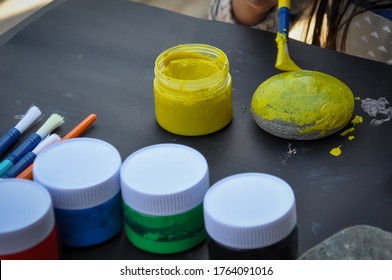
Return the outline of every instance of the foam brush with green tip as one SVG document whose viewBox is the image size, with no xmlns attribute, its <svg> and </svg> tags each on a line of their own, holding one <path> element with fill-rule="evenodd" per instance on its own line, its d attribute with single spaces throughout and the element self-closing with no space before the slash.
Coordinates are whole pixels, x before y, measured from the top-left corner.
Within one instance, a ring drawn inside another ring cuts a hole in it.
<svg viewBox="0 0 392 280">
<path fill-rule="evenodd" d="M 40 128 L 37 132 L 32 134 L 19 146 L 4 159 L 0 164 L 0 178 L 8 171 L 24 156 L 31 151 L 48 135 L 55 129 L 60 126 L 64 123 L 63 117 L 57 114 L 52 114 L 44 124 Z"/>
</svg>

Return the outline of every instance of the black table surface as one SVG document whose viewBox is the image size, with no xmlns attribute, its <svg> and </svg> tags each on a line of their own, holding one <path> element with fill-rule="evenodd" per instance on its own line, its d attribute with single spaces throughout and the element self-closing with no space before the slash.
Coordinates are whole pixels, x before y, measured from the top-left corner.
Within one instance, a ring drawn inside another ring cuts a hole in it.
<svg viewBox="0 0 392 280">
<path fill-rule="evenodd" d="M 292 41 L 289 46 L 291 56 L 304 69 L 320 71 L 337 77 L 349 86 L 357 98 L 354 114 L 363 116 L 364 122 L 356 126 L 354 140 L 350 141 L 338 133 L 322 139 L 310 141 L 298 141 L 282 139 L 269 134 L 257 126 L 249 110 L 252 95 L 260 83 L 279 72 L 274 66 L 276 54 L 275 34 L 236 25 L 198 19 L 132 2 L 99 0 L 75 1 L 70 0 L 50 7 L 11 30 L 0 48 L 0 132 L 4 133 L 17 122 L 14 117 L 22 113 L 32 104 L 37 105 L 47 116 L 55 112 L 65 116 L 66 123 L 55 132 L 63 136 L 90 113 L 97 114 L 97 121 L 83 136 L 101 139 L 110 143 L 118 149 L 123 159 L 140 148 L 157 143 L 179 143 L 195 148 L 205 156 L 209 164 L 211 184 L 229 175 L 246 172 L 260 172 L 272 174 L 286 180 L 292 187 L 296 196 L 300 254 L 342 229 L 353 225 L 368 224 L 392 232 L 392 175 L 391 168 L 392 150 L 390 146 L 392 121 L 387 121 L 376 127 L 369 126 L 371 119 L 360 106 L 363 99 L 385 97 L 388 101 L 392 99 L 391 66 Z M 197 137 L 179 136 L 166 131 L 158 125 L 155 118 L 153 93 L 154 63 L 157 56 L 169 47 L 187 43 L 203 43 L 218 47 L 227 54 L 233 79 L 233 120 L 227 127 L 213 134 Z M 208 259 L 205 243 L 183 253 L 168 255 L 153 254 L 136 249 L 122 233 L 101 245 L 77 249 L 63 248 L 62 257 L 66 259 Z M 340 145 L 343 152 L 339 157 L 332 156 L 328 151 Z"/>
</svg>

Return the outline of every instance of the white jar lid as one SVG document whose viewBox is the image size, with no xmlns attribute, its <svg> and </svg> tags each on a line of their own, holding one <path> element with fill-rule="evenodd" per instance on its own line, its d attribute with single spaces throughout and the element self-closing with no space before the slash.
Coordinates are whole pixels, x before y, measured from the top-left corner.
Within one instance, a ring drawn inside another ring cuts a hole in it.
<svg viewBox="0 0 392 280">
<path fill-rule="evenodd" d="M 296 226 L 296 211 L 294 194 L 290 186 L 284 181 L 274 176 L 261 173 L 244 173 L 231 176 L 221 180 L 214 184 L 208 191 L 204 199 L 204 215 L 206 231 L 212 239 L 221 244 L 228 247 L 238 249 L 253 249 L 262 248 L 277 243 L 289 235 Z"/>
<path fill-rule="evenodd" d="M 0 181 L 0 255 L 6 255 L 21 252 L 37 245 L 47 237 L 53 229 L 55 222 L 53 207 L 51 198 L 47 190 L 38 184 L 29 180 L 15 179 L 5 179 Z"/>
<path fill-rule="evenodd" d="M 48 189 L 52 197 L 55 208 L 70 210 L 83 209 L 94 207 L 107 201 L 116 195 L 120 190 L 119 174 L 121 165 L 121 157 L 118 151 L 110 144 L 101 140 L 89 138 L 77 138 L 59 142 L 50 146 L 41 152 L 37 157 L 34 163 L 33 170 L 33 180 L 38 182 Z"/>
<path fill-rule="evenodd" d="M 209 187 L 209 178 L 208 165 L 206 160 L 202 154 L 192 148 L 183 145 L 175 144 L 158 144 L 143 148 L 130 155 L 124 162 L 121 171 L 121 185 L 122 195 L 124 200 L 128 206 L 137 211 L 145 214 L 157 216 L 166 216 L 178 214 L 189 210 L 201 204 L 204 196 Z"/>
</svg>

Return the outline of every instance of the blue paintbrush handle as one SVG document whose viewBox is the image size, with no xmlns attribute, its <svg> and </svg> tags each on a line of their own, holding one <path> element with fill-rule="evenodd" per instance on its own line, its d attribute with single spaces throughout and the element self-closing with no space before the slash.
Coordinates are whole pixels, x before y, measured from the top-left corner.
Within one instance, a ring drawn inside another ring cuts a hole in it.
<svg viewBox="0 0 392 280">
<path fill-rule="evenodd" d="M 0 177 L 2 176 L 9 170 L 25 155 L 29 152 L 33 150 L 40 142 L 42 139 L 40 135 L 36 133 L 33 133 L 19 146 L 12 152 L 0 163 Z"/>
<path fill-rule="evenodd" d="M 0 177 L 2 177 L 7 171 L 13 167 L 13 163 L 10 161 L 6 159 L 1 162 L 0 163 Z"/>
<path fill-rule="evenodd" d="M 1 177 L 4 178 L 14 178 L 16 177 L 31 164 L 33 163 L 37 155 L 31 151 L 24 156 L 10 169 Z"/>
<path fill-rule="evenodd" d="M 0 138 L 0 156 L 18 139 L 21 134 L 19 130 L 15 128 L 11 128 L 9 131 Z"/>
<path fill-rule="evenodd" d="M 280 7 L 278 11 L 278 32 L 281 33 L 286 34 L 286 36 L 288 36 L 289 26 L 289 22 L 290 12 L 288 7 L 282 6 L 284 7 Z"/>
<path fill-rule="evenodd" d="M 33 133 L 20 145 L 12 152 L 5 158 L 15 164 L 25 155 L 29 152 L 33 150 L 41 141 L 42 139 L 40 135 L 36 133 Z"/>
</svg>

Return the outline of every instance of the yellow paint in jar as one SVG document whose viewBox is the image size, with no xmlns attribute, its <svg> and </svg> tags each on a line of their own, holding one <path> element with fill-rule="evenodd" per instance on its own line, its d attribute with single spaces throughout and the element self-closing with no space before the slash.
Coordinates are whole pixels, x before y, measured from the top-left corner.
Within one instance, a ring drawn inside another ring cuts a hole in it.
<svg viewBox="0 0 392 280">
<path fill-rule="evenodd" d="M 229 62 L 224 52 L 217 48 L 212 46 L 201 44 L 185 44 L 176 46 L 165 51 L 158 56 L 155 63 L 154 96 L 156 119 L 160 126 L 173 133 L 181 135 L 190 136 L 205 135 L 219 130 L 227 125 L 232 120 L 232 80 L 229 71 Z"/>
</svg>

